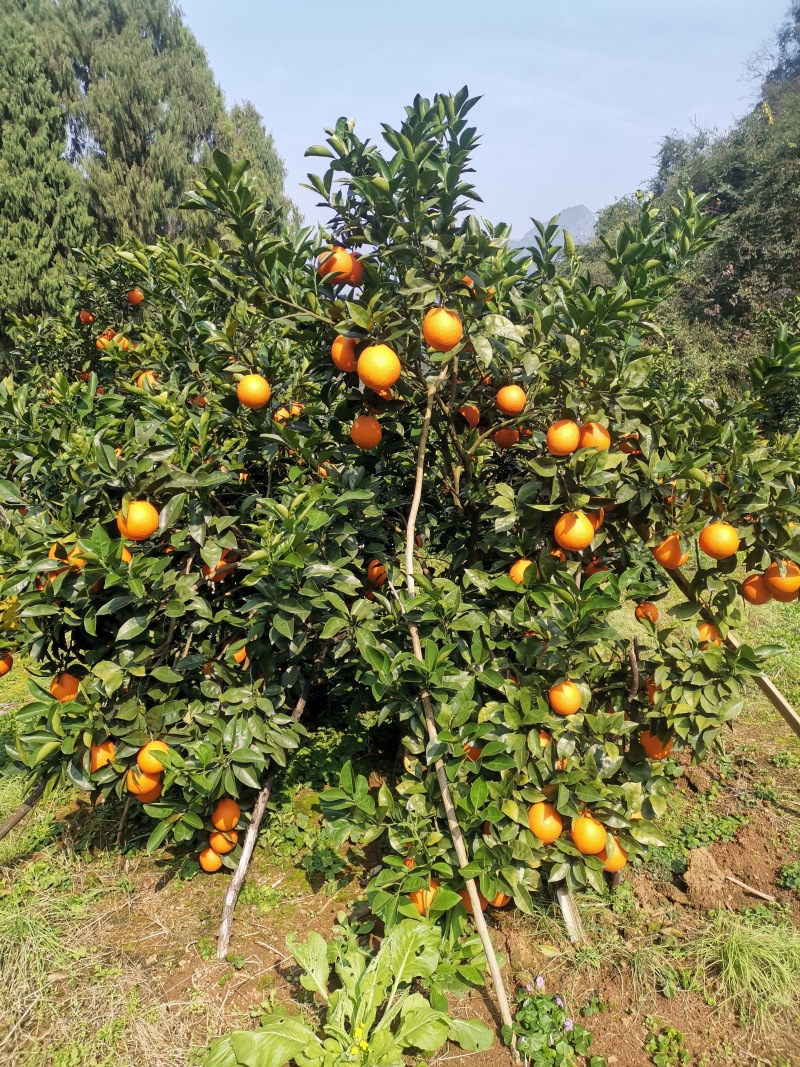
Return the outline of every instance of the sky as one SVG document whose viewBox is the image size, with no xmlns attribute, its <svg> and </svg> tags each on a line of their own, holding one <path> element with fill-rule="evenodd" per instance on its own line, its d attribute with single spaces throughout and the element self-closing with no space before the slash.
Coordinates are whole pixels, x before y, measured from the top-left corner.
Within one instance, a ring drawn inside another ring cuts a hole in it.
<svg viewBox="0 0 800 1067">
<path fill-rule="evenodd" d="M 745 78 L 744 61 L 773 34 L 789 8 L 788 0 L 500 0 L 403 0 L 399 3 L 322 0 L 180 0 L 188 24 L 205 49 L 228 103 L 249 98 L 262 114 L 288 170 L 287 191 L 309 222 L 325 220 L 314 193 L 300 188 L 310 170 L 323 171 L 323 159 L 303 159 L 306 147 L 324 141 L 323 131 L 340 116 L 355 117 L 360 136 L 380 140 L 381 121 L 397 126 L 416 93 L 453 92 L 467 83 L 471 94 L 484 97 L 471 114 L 482 136 L 473 179 L 484 202 L 479 212 L 494 222 L 511 222 L 518 238 L 529 229 L 531 215 L 546 220 L 568 206 L 583 204 L 595 211 L 645 183 L 652 174 L 659 141 L 668 132 L 699 127 L 725 129 L 755 101 L 756 87 Z"/>
</svg>

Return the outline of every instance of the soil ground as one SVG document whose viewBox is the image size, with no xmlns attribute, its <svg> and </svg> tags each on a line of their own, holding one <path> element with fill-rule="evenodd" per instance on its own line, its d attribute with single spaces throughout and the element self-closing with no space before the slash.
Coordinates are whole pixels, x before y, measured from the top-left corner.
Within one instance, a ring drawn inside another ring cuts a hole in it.
<svg viewBox="0 0 800 1067">
<path fill-rule="evenodd" d="M 8 996 L 0 996 L 0 1066 L 8 1067 L 190 1067 L 200 1063 L 210 1039 L 235 1027 L 252 1027 L 273 1005 L 306 1003 L 286 946 L 287 934 L 302 939 L 313 929 L 330 938 L 337 914 L 356 906 L 376 860 L 374 852 L 345 864 L 304 862 L 303 842 L 315 837 L 314 792 L 299 790 L 272 815 L 271 829 L 259 847 L 237 913 L 229 959 L 218 963 L 214 946 L 227 877 L 196 875 L 196 865 L 166 851 L 149 858 L 143 851 L 147 825 L 133 820 L 125 830 L 126 851 L 114 848 L 119 812 L 106 812 L 66 789 L 50 797 L 0 845 L 0 956 Z M 699 769 L 686 765 L 663 825 L 669 846 L 624 872 L 619 886 L 606 898 L 584 896 L 578 901 L 588 940 L 572 945 L 554 908 L 544 901 L 534 918 L 506 909 L 490 916 L 496 942 L 506 958 L 504 973 L 511 991 L 542 976 L 546 991 L 562 995 L 575 1018 L 594 1035 L 591 1053 L 618 1067 L 641 1067 L 652 1062 L 699 1067 L 747 1063 L 767 1067 L 800 1064 L 797 996 L 792 1010 L 756 1027 L 744 1004 L 727 1002 L 716 975 L 698 969 L 693 953 L 714 928 L 715 914 L 741 915 L 754 926 L 774 924 L 796 936 L 800 917 L 799 891 L 778 885 L 782 869 L 800 856 L 800 742 L 753 686 L 745 711 L 719 752 Z M 428 1062 L 469 1067 L 506 1067 L 512 1056 L 498 1044 L 486 1054 L 468 1054 L 450 1046 Z M 454 1014 L 498 1022 L 490 987 L 451 1001 Z M 773 640 L 777 630 L 797 648 L 796 618 L 775 614 L 750 623 L 759 640 Z M 0 730 L 8 732 L 22 695 L 6 678 L 0 694 Z M 0 779 L 0 820 L 19 803 L 22 788 L 16 779 Z M 800 691 L 800 664 L 793 654 L 778 681 L 796 703 Z M 672 1058 L 653 1060 L 645 1045 L 660 1038 L 673 1048 Z M 13 935 L 14 959 L 3 958 L 3 938 Z M 376 753 L 361 754 L 361 769 L 374 768 Z M 673 1050 L 683 1035 L 685 1058 Z"/>
</svg>

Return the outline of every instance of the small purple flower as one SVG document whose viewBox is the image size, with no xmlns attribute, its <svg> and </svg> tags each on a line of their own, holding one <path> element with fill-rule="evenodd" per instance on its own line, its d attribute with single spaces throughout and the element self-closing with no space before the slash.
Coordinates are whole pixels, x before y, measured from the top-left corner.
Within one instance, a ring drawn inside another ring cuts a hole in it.
<svg viewBox="0 0 800 1067">
<path fill-rule="evenodd" d="M 545 980 L 543 976 L 539 975 L 536 979 L 536 987 L 538 991 L 544 989 L 545 984 Z"/>
<path fill-rule="evenodd" d="M 526 983 L 524 987 L 525 991 L 529 994 L 533 993 L 532 992 L 532 986 L 528 983 Z"/>
<path fill-rule="evenodd" d="M 574 1029 L 574 1024 L 572 1018 L 567 1018 L 564 1023 L 564 1027 L 565 1031 L 570 1032 Z"/>
<path fill-rule="evenodd" d="M 563 1008 L 564 1007 L 564 1003 L 563 999 L 559 996 L 556 996 L 555 1001 L 556 1003 L 559 1008 Z"/>
</svg>

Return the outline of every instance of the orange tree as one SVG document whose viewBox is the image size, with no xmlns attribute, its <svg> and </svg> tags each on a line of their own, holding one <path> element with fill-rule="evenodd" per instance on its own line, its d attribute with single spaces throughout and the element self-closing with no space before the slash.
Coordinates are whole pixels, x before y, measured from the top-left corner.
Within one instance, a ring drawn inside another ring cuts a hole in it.
<svg viewBox="0 0 800 1067">
<path fill-rule="evenodd" d="M 220 154 L 187 206 L 215 212 L 226 236 L 220 245 L 130 245 L 90 255 L 59 320 L 18 321 L 15 349 L 0 388 L 3 597 L 13 597 L 17 629 L 3 631 L 1 653 L 22 649 L 36 667 L 12 755 L 31 775 L 52 783 L 62 776 L 107 798 L 139 797 L 152 820 L 151 848 L 169 836 L 200 848 L 205 869 L 236 864 L 248 810 L 268 769 L 286 764 L 303 728 L 291 715 L 314 661 L 323 664 L 329 701 L 405 722 L 405 774 L 375 798 L 349 767 L 323 803 L 340 840 L 389 833 L 385 867 L 368 888 L 373 909 L 384 918 L 462 916 L 464 878 L 475 877 L 486 902 L 531 908 L 531 893 L 548 883 L 604 888 L 603 875 L 654 843 L 681 747 L 699 758 L 741 707 L 743 683 L 770 649 L 728 648 L 721 639 L 741 618 L 741 601 L 798 595 L 800 542 L 793 532 L 797 441 L 761 435 L 771 401 L 759 383 L 745 399 L 703 398 L 667 374 L 653 311 L 712 237 L 713 225 L 691 193 L 664 219 L 647 199 L 605 253 L 615 288 L 594 285 L 566 235 L 562 252 L 552 223 L 529 250 L 509 251 L 508 232 L 469 213 L 477 197 L 467 178 L 477 137 L 467 117 L 475 101 L 465 91 L 412 103 L 399 129 L 384 126 L 385 156 L 343 119 L 310 154 L 330 160 L 324 176 L 309 176 L 332 216 L 324 233 L 278 234 L 256 200 L 246 170 Z M 669 568 L 685 565 L 694 544 L 692 602 L 659 612 Z M 614 625 L 614 612 L 636 602 L 643 635 L 633 646 Z M 442 800 L 443 783 L 466 841 L 467 863 L 457 860 Z M 678 626 L 701 622 L 699 600 L 719 626 Z M 791 373 L 779 350 L 771 374 Z M 757 575 L 740 589 L 740 562 Z"/>
</svg>

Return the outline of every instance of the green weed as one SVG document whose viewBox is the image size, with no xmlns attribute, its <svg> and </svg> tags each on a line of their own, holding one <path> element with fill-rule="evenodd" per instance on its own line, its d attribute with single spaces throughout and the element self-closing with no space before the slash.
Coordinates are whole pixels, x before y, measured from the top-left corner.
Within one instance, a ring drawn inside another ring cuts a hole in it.
<svg viewBox="0 0 800 1067">
<path fill-rule="evenodd" d="M 689 1054 L 685 1047 L 685 1034 L 671 1027 L 662 1027 L 660 1020 L 648 1016 L 644 1023 L 650 1030 L 645 1040 L 645 1049 L 655 1067 L 682 1067 L 689 1064 Z"/>
<path fill-rule="evenodd" d="M 744 1023 L 764 1033 L 776 1032 L 781 1026 L 796 1027 L 800 1022 L 800 932 L 793 925 L 760 922 L 755 924 L 746 916 L 725 912 L 716 912 L 709 925 L 693 944 L 693 953 L 707 981 L 718 985 L 722 993 L 738 1010 Z"/>
</svg>

